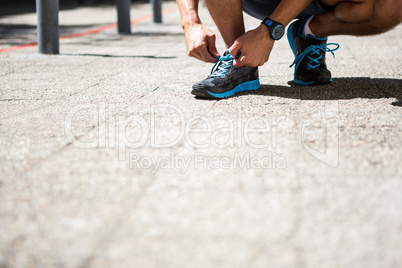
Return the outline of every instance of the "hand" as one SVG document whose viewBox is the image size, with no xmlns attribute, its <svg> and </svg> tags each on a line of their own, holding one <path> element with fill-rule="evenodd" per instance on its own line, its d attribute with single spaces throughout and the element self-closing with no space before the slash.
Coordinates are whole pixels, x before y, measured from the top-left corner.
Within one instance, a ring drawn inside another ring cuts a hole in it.
<svg viewBox="0 0 402 268">
<path fill-rule="evenodd" d="M 240 53 L 240 58 L 234 58 L 233 65 L 236 69 L 243 66 L 249 66 L 253 67 L 262 66 L 266 62 L 267 62 L 275 41 L 270 37 L 269 32 L 266 26 L 262 25 L 253 30 L 249 31 L 234 41 L 233 45 L 229 49 L 229 53 L 234 57 Z"/>
<path fill-rule="evenodd" d="M 190 26 L 185 29 L 185 35 L 187 51 L 189 56 L 193 57 L 205 62 L 209 62 L 214 63 L 217 61 L 217 57 L 220 57 L 215 45 L 215 41 L 216 39 L 215 34 L 202 24 L 196 24 Z"/>
</svg>

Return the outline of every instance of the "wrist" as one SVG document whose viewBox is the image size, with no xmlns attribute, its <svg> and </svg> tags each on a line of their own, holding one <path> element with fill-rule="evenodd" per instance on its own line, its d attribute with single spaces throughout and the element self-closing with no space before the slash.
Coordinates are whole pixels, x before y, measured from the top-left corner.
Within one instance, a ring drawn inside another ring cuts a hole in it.
<svg viewBox="0 0 402 268">
<path fill-rule="evenodd" d="M 193 26 L 196 25 L 202 24 L 197 12 L 195 10 L 191 10 L 191 9 L 187 11 L 185 16 L 183 18 L 182 23 L 182 27 L 184 31 Z"/>
<path fill-rule="evenodd" d="M 277 41 L 281 39 L 284 35 L 285 31 L 285 29 L 284 25 L 279 22 L 275 21 L 270 18 L 265 18 L 261 23 L 261 25 L 265 26 L 269 33 L 269 35 L 273 40 Z"/>
<path fill-rule="evenodd" d="M 271 36 L 267 27 L 261 24 L 255 29 L 259 32 L 259 38 L 262 42 L 260 43 L 265 46 L 266 45 L 270 46 L 272 45 L 267 45 L 272 43 L 276 41 L 271 37 Z"/>
<path fill-rule="evenodd" d="M 272 37 L 270 35 L 269 31 L 267 27 L 261 24 L 257 27 L 257 28 L 264 38 L 267 38 L 272 39 Z"/>
</svg>

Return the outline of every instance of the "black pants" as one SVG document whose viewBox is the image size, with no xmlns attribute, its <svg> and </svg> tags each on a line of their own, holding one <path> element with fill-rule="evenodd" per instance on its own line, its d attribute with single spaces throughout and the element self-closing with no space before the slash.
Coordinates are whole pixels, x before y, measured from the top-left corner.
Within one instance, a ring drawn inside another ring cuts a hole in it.
<svg viewBox="0 0 402 268">
<path fill-rule="evenodd" d="M 263 19 L 270 16 L 277 6 L 281 0 L 242 0 L 243 8 L 244 12 L 258 19 Z M 304 17 L 313 15 L 317 15 L 321 14 L 326 13 L 332 10 L 332 8 L 326 7 L 320 4 L 317 0 L 313 0 L 313 2 L 302 11 L 297 17 Z"/>
</svg>

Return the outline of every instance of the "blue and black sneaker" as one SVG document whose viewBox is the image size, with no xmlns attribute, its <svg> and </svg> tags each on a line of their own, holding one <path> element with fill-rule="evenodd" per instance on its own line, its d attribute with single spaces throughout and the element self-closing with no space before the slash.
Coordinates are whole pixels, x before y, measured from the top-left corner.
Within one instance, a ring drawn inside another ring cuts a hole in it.
<svg viewBox="0 0 402 268">
<path fill-rule="evenodd" d="M 301 85 L 315 85 L 324 84 L 332 82 L 331 73 L 327 68 L 325 61 L 325 53 L 330 51 L 334 57 L 333 51 L 337 50 L 340 44 L 332 43 L 327 44 L 327 38 L 319 38 L 311 35 L 303 36 L 302 32 L 304 25 L 308 18 L 302 18 L 289 25 L 287 35 L 289 44 L 295 56 L 295 59 L 291 66 L 295 65 L 294 78 L 294 83 Z M 336 46 L 332 50 L 328 46 Z"/>
<path fill-rule="evenodd" d="M 233 68 L 233 57 L 227 50 L 222 57 L 220 57 L 213 67 L 210 76 L 204 80 L 193 85 L 191 93 L 199 97 L 206 98 L 223 98 L 231 96 L 238 92 L 258 89 L 260 86 L 258 71 L 258 67 L 247 67 Z"/>
</svg>

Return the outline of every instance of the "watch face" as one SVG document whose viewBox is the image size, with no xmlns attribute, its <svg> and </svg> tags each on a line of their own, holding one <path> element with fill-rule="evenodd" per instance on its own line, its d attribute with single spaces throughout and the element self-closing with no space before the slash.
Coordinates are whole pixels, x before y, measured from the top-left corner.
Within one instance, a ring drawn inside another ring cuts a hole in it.
<svg viewBox="0 0 402 268">
<path fill-rule="evenodd" d="M 277 26 L 274 30 L 272 34 L 274 35 L 272 36 L 276 39 L 280 39 L 283 36 L 284 32 L 284 28 L 280 26 Z"/>
</svg>

